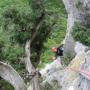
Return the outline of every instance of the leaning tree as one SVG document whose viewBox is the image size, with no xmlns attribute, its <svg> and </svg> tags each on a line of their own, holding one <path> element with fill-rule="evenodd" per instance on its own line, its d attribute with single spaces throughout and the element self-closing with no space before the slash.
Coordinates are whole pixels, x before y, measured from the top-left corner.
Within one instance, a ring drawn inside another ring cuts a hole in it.
<svg viewBox="0 0 90 90">
<path fill-rule="evenodd" d="M 24 47 L 25 47 L 25 51 L 23 61 L 30 78 L 31 78 L 30 82 L 30 86 L 28 88 L 25 84 L 24 81 L 11 65 L 7 64 L 2 61 L 0 61 L 0 76 L 11 84 L 15 89 L 16 90 L 40 90 L 40 84 L 38 79 L 39 77 L 39 73 L 36 69 L 37 66 L 39 62 L 40 58 L 41 52 L 44 46 L 44 42 L 46 41 L 52 30 L 52 28 L 55 24 L 57 19 L 55 18 L 53 12 L 49 13 L 51 12 L 46 11 L 43 5 L 43 4 L 42 0 L 29 0 L 29 5 L 30 5 L 32 9 L 32 13 L 34 13 L 30 16 L 29 17 L 30 13 L 29 14 L 25 16 L 25 13 L 21 14 L 20 15 L 19 11 L 14 8 L 10 8 L 4 11 L 2 15 L 3 18 L 5 18 L 1 21 L 4 23 L 0 23 L 0 24 L 4 24 L 2 25 L 2 29 L 6 32 L 8 32 L 13 35 L 9 36 L 10 40 L 14 45 L 16 41 L 17 42 Z M 54 17 L 53 18 L 53 22 L 48 23 L 46 22 L 46 18 L 50 16 Z M 14 25 L 14 29 L 10 30 L 12 29 L 10 28 L 12 24 Z M 31 23 L 32 25 L 32 26 L 30 25 Z M 23 21 L 22 19 L 23 17 Z M 4 59 L 3 57 L 2 59 Z M 36 63 L 33 63 L 34 62 Z"/>
</svg>

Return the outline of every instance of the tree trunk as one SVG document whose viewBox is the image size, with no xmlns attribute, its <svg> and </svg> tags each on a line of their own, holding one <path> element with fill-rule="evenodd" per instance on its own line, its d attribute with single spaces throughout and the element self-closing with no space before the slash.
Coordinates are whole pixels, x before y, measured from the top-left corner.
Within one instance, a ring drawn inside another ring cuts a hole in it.
<svg viewBox="0 0 90 90">
<path fill-rule="evenodd" d="M 39 76 L 38 71 L 36 71 L 35 67 L 32 65 L 30 57 L 30 41 L 28 41 L 27 40 L 25 49 L 26 51 L 26 57 L 25 62 L 27 71 L 29 72 L 30 76 L 32 76 L 31 79 L 32 77 L 31 82 L 31 84 L 29 88 L 27 89 L 30 90 L 40 90 L 40 86 L 39 79 L 38 80 Z"/>
</svg>

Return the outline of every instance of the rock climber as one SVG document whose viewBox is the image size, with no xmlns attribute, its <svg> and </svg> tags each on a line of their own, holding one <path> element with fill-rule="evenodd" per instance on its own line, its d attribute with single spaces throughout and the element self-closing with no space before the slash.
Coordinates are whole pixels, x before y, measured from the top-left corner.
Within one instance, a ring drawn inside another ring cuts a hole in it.
<svg viewBox="0 0 90 90">
<path fill-rule="evenodd" d="M 58 56 L 63 56 L 63 44 L 60 45 L 60 46 L 56 48 L 57 47 L 52 47 L 51 49 L 54 54 L 55 52 L 55 58 L 56 60 Z"/>
</svg>

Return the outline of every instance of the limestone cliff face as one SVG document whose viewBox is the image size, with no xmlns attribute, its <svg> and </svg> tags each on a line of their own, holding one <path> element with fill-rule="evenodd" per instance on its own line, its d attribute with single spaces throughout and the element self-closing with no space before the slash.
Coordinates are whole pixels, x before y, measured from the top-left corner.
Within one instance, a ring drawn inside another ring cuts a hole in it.
<svg viewBox="0 0 90 90">
<path fill-rule="evenodd" d="M 72 37 L 71 33 L 73 25 L 74 25 L 75 17 L 74 16 L 78 15 L 77 14 L 76 6 L 75 5 L 75 1 L 73 0 L 63 0 L 63 2 L 65 6 L 68 16 L 67 21 L 67 27 L 65 40 L 64 51 L 65 54 L 69 54 L 72 58 L 75 54 L 74 49 L 75 42 Z M 75 11 L 76 13 L 74 13 Z M 76 14 L 77 15 L 75 15 L 75 14 Z"/>
<path fill-rule="evenodd" d="M 67 21 L 67 30 L 65 39 L 64 52 L 66 54 L 72 55 L 71 56 L 72 58 L 75 54 L 74 48 L 75 46 L 75 42 L 71 34 L 73 26 L 74 26 L 74 22 L 77 22 L 75 21 L 80 22 L 81 22 L 81 23 L 90 25 L 90 0 L 63 0 L 63 2 L 65 6 L 68 16 Z"/>
</svg>

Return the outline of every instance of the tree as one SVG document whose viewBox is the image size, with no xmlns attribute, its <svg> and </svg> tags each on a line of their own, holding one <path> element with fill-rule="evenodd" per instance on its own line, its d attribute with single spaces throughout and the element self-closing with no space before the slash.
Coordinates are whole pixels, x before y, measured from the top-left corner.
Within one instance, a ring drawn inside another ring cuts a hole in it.
<svg viewBox="0 0 90 90">
<path fill-rule="evenodd" d="M 20 57 L 24 57 L 23 60 L 25 64 L 26 69 L 29 75 L 32 79 L 31 80 L 32 84 L 31 82 L 32 89 L 30 90 L 38 90 L 40 89 L 38 81 L 39 74 L 36 68 L 40 60 L 41 53 L 44 47 L 44 43 L 50 35 L 53 29 L 53 25 L 54 27 L 58 23 L 56 23 L 58 19 L 60 16 L 59 12 L 60 12 L 59 4 L 59 0 L 55 1 L 51 1 L 45 0 L 47 1 L 37 0 L 31 0 L 27 1 L 17 0 L 14 1 L 10 0 L 9 1 L 5 1 L 6 5 L 9 5 L 6 3 L 11 3 L 11 4 L 15 3 L 16 4 L 12 6 L 12 5 L 7 6 L 7 8 L 3 8 L 3 12 L 1 14 L 0 19 L 1 17 L 0 26 L 0 33 L 1 37 L 0 42 L 0 51 L 1 57 L 0 57 L 2 61 L 1 63 L 2 67 L 1 77 L 5 79 L 9 82 L 14 86 L 16 90 L 26 90 L 26 86 L 24 83 L 24 82 L 19 75 L 10 65 L 11 65 L 18 71 L 20 61 Z M 20 82 L 22 81 L 22 83 L 18 85 L 16 85 L 17 78 L 19 83 Z M 3 62 L 8 62 L 11 64 L 9 65 L 4 63 Z M 50 5 L 46 5 L 49 3 L 48 2 L 52 4 L 50 7 Z M 7 75 L 5 77 L 4 75 L 6 71 Z M 8 78 L 9 75 L 13 77 L 12 78 Z M 56 7 L 55 9 L 51 7 Z M 20 6 L 19 4 L 20 2 Z M 13 78 L 13 80 L 11 79 Z M 62 5 L 61 6 L 62 8 Z M 14 76 L 15 75 L 17 76 Z M 12 80 L 12 83 L 11 81 Z"/>
<path fill-rule="evenodd" d="M 14 49 L 17 45 L 18 49 L 25 47 L 23 46 L 26 46 L 25 50 L 26 52 L 24 56 L 25 56 L 24 60 L 26 68 L 28 72 L 32 79 L 31 81 L 32 83 L 31 85 L 32 89 L 30 90 L 40 90 L 39 84 L 38 82 L 38 78 L 39 74 L 35 67 L 38 65 L 36 62 L 39 62 L 42 49 L 44 47 L 43 45 L 45 41 L 46 41 L 52 30 L 52 28 L 55 24 L 57 20 L 58 19 L 54 18 L 54 14 L 52 12 L 52 14 L 53 22 L 47 23 L 46 18 L 50 16 L 46 10 L 45 12 L 45 9 L 41 0 L 35 1 L 37 0 L 28 1 L 31 6 L 32 10 L 32 15 L 30 16 L 29 17 L 30 13 L 25 13 L 22 11 L 20 12 L 19 10 L 12 7 L 13 8 L 7 8 L 2 14 L 1 18 L 3 18 L 2 21 L 4 23 L 0 23 L 1 31 L 2 34 L 4 30 L 6 37 L 7 35 L 7 40 L 10 40 L 6 43 L 12 46 L 12 49 L 11 47 L 9 48 L 7 53 L 4 53 L 4 48 L 2 48 L 4 44 L 2 45 L 1 50 L 0 50 L 3 55 L 1 58 L 4 59 L 11 59 L 10 62 L 13 63 L 15 62 L 13 60 L 12 62 L 13 55 L 15 58 L 13 59 L 19 59 L 16 57 L 19 53 L 23 54 L 23 49 L 22 51 L 15 54 L 13 54 L 13 47 Z M 24 82 L 17 72 L 9 65 L 2 62 L 0 62 L 0 76 L 6 80 L 13 85 L 16 90 L 26 90 L 26 86 Z M 12 51 L 12 56 L 10 56 L 11 53 L 9 51 Z M 33 65 L 32 61 L 34 61 L 35 62 Z M 6 44 L 5 40 L 4 38 L 5 46 Z M 10 34 L 8 37 L 7 34 Z M 18 61 L 19 60 L 15 61 L 18 62 Z M 18 46 L 17 44 L 18 42 Z M 37 65 L 35 65 L 36 63 Z M 19 47 L 20 46 L 22 47 Z"/>
</svg>

